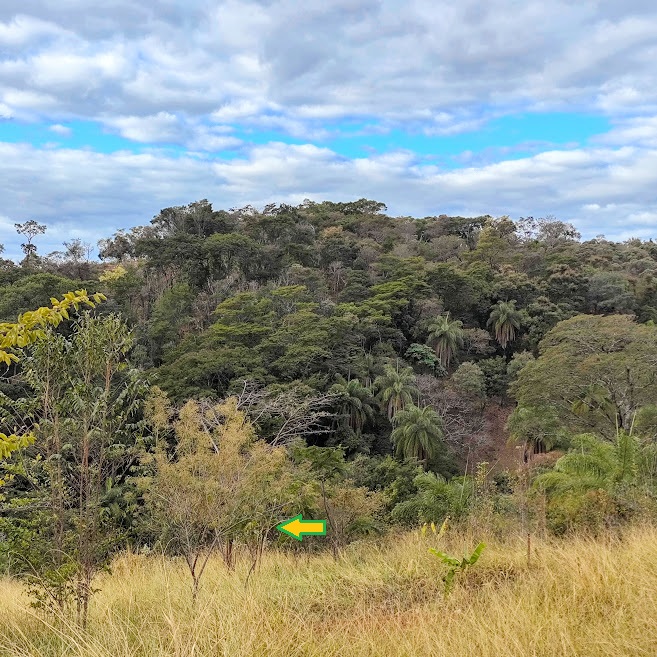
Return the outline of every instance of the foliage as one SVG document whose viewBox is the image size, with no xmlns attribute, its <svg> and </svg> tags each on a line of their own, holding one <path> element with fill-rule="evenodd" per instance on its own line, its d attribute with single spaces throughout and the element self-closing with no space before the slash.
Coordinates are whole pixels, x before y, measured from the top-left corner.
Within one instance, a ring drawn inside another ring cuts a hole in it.
<svg viewBox="0 0 657 657">
<path fill-rule="evenodd" d="M 293 511 L 293 503 L 302 492 L 292 477 L 291 464 L 284 447 L 273 447 L 257 439 L 254 429 L 243 411 L 238 410 L 236 399 L 232 398 L 203 410 L 196 401 L 187 402 L 180 410 L 172 426 L 178 441 L 174 453 L 170 455 L 161 444 L 156 453 L 156 471 L 147 487 L 146 497 L 161 543 L 167 552 L 184 555 L 192 581 L 193 599 L 197 596 L 201 579 L 210 557 L 215 550 L 220 550 L 227 565 L 232 569 L 234 561 L 233 545 L 239 538 L 252 549 L 255 560 L 259 558 L 267 538 L 281 517 Z M 173 412 L 161 401 L 150 405 L 152 425 L 161 431 L 168 429 Z"/>
<path fill-rule="evenodd" d="M 459 320 L 450 320 L 449 314 L 439 317 L 428 326 L 428 340 L 435 345 L 436 354 L 444 368 L 449 369 L 450 362 L 464 344 L 463 329 L 463 323 Z"/>
<path fill-rule="evenodd" d="M 451 556 L 434 548 L 429 548 L 429 552 L 442 561 L 448 568 L 446 573 L 443 578 L 445 589 L 445 594 L 448 594 L 452 589 L 454 584 L 454 580 L 457 574 L 464 574 L 468 568 L 474 565 L 479 559 L 486 545 L 481 541 L 473 551 L 470 556 L 465 555 L 460 559 Z"/>
<path fill-rule="evenodd" d="M 460 365 L 451 377 L 451 383 L 454 387 L 467 396 L 476 399 L 484 399 L 486 395 L 486 378 L 480 366 L 472 362 L 465 362 Z"/>
<path fill-rule="evenodd" d="M 358 379 L 354 379 L 347 381 L 339 375 L 337 383 L 332 386 L 329 392 L 337 397 L 341 415 L 353 431 L 360 434 L 368 421 L 372 421 L 374 416 L 374 398 L 371 391 L 366 387 L 362 385 Z"/>
<path fill-rule="evenodd" d="M 422 408 L 413 405 L 409 405 L 394 416 L 393 424 L 394 428 L 390 438 L 395 446 L 395 454 L 402 459 L 415 458 L 423 463 L 426 469 L 429 461 L 437 456 L 441 448 L 444 435 L 442 422 L 439 415 L 431 408 L 427 406 Z"/>
<path fill-rule="evenodd" d="M 195 570 L 218 549 L 230 565 L 241 550 L 254 565 L 271 537 L 262 518 L 272 517 L 271 500 L 286 501 L 285 513 L 328 518 L 328 536 L 290 549 L 311 551 L 328 545 L 337 556 L 348 542 L 397 523 L 440 522 L 449 514 L 456 523 L 484 523 L 492 532 L 519 521 L 524 530 L 563 532 L 583 527 L 593 531 L 654 516 L 657 491 L 657 394 L 654 373 L 657 362 L 657 247 L 650 241 L 582 240 L 573 227 L 553 217 L 400 217 L 387 216 L 385 205 L 363 198 L 350 203 L 312 202 L 215 210 L 207 200 L 161 210 L 149 224 L 121 231 L 101 244 L 102 264 L 85 258 L 86 244 L 73 240 L 47 257 L 35 254 L 39 226 L 24 225 L 27 247 L 22 264 L 0 259 L 0 319 L 9 320 L 0 332 L 6 375 L 0 382 L 0 456 L 4 456 L 1 520 L 6 570 L 26 576 L 26 555 L 42 594 L 74 600 L 85 567 L 93 580 L 114 551 L 127 546 L 147 550 L 159 545 L 180 556 L 186 551 L 172 520 L 209 527 L 197 542 Z M 76 340 L 83 325 L 65 321 L 70 310 L 102 297 L 59 298 L 65 291 L 93 286 L 106 293 L 102 313 L 114 318 L 117 340 L 128 323 L 131 366 L 112 373 L 112 407 L 105 402 L 93 350 Z M 79 494 L 84 435 L 91 450 L 88 473 L 94 483 L 89 505 Z M 216 442 L 228 425 L 246 440 L 234 458 Z M 151 423 L 144 424 L 141 400 L 146 376 L 166 392 L 149 400 Z M 183 504 L 214 494 L 212 523 Z M 239 432 L 220 411 L 231 397 L 243 425 Z M 509 469 L 479 478 L 457 474 L 479 472 L 483 460 Z M 161 474 L 179 465 L 180 499 Z M 154 490 L 169 491 L 171 514 L 153 501 Z M 256 453 L 275 474 L 256 481 Z M 186 452 L 186 439 L 193 434 L 209 449 Z M 577 462 L 598 463 L 604 474 L 576 471 Z M 198 458 L 198 487 L 194 472 L 183 468 L 186 459 Z M 230 459 L 237 470 L 234 491 L 228 484 Z M 31 314 L 26 310 L 47 305 L 51 296 L 57 304 Z M 58 542 L 63 559 L 56 560 L 51 546 Z M 507 434 L 519 450 L 502 447 Z M 93 536 L 98 539 L 93 555 L 86 547 Z M 85 366 L 94 382 L 86 387 Z"/>
<path fill-rule="evenodd" d="M 44 333 L 23 358 L 21 376 L 29 386 L 30 394 L 17 402 L 4 398 L 0 399 L 4 416 L 22 424 L 37 437 L 28 459 L 20 459 L 20 467 L 8 465 L 8 471 L 18 473 L 11 484 L 17 493 L 10 502 L 11 514 L 23 530 L 29 530 L 30 541 L 16 546 L 25 565 L 21 571 L 30 581 L 40 603 L 48 601 L 61 609 L 75 601 L 79 621 L 85 624 L 94 576 L 107 565 L 116 547 L 122 544 L 130 489 L 127 479 L 138 454 L 140 405 L 146 386 L 139 372 L 128 367 L 126 357 L 132 345 L 132 335 L 120 318 L 113 315 L 95 318 L 86 312 L 72 323 L 70 335 L 57 334 L 52 327 L 40 329 Z M 38 525 L 32 527 L 24 521 L 25 506 L 43 510 Z M 29 482 L 28 494 L 23 487 Z"/>
<path fill-rule="evenodd" d="M 573 438 L 570 451 L 558 460 L 553 469 L 538 476 L 533 483 L 534 489 L 547 495 L 547 518 L 554 532 L 561 533 L 583 526 L 596 532 L 619 518 L 631 516 L 641 505 L 637 503 L 649 492 L 655 474 L 654 463 L 654 446 L 650 443 L 644 443 L 631 434 L 620 429 L 614 443 L 602 440 L 593 434 L 583 434 Z"/>
<path fill-rule="evenodd" d="M 441 523 L 448 517 L 458 521 L 464 519 L 469 512 L 474 499 L 475 489 L 474 482 L 471 477 L 458 477 L 447 481 L 445 477 L 431 472 L 425 472 L 416 476 L 413 482 L 416 493 L 394 506 L 391 516 L 393 521 L 408 526 L 413 526 L 420 522 L 428 522 Z"/>
<path fill-rule="evenodd" d="M 492 309 L 487 325 L 492 327 L 494 331 L 495 337 L 502 349 L 506 349 L 507 345 L 515 340 L 522 323 L 522 316 L 515 306 L 515 300 L 506 302 L 500 300 Z"/>
<path fill-rule="evenodd" d="M 653 367 L 657 360 L 657 328 L 638 324 L 628 315 L 594 316 L 581 315 L 560 323 L 551 330 L 540 344 L 540 356 L 523 367 L 512 387 L 512 392 L 518 401 L 519 409 L 525 409 L 537 418 L 555 417 L 560 427 L 573 433 L 594 431 L 611 438 L 615 436 L 617 427 L 630 430 L 635 414 L 645 405 L 652 404 L 657 394 L 657 384 L 653 375 Z"/>
<path fill-rule="evenodd" d="M 18 353 L 22 350 L 47 336 L 49 327 L 57 326 L 65 319 L 69 319 L 69 309 L 77 310 L 81 305 L 94 306 L 105 299 L 104 295 L 98 293 L 90 297 L 84 289 L 64 294 L 63 299 L 50 298 L 51 305 L 22 313 L 16 322 L 6 322 L 0 323 L 0 361 L 9 366 L 19 361 Z M 14 433 L 8 434 L 0 432 L 0 459 L 5 459 L 10 456 L 12 452 L 29 445 L 34 441 L 34 435 L 30 432 L 20 435 Z"/>
<path fill-rule="evenodd" d="M 448 373 L 441 363 L 440 360 L 432 349 L 426 345 L 416 343 L 412 343 L 405 353 L 405 357 L 412 361 L 422 370 L 430 372 L 437 376 L 444 376 Z"/>
<path fill-rule="evenodd" d="M 408 368 L 395 368 L 389 365 L 384 368 L 384 372 L 374 380 L 374 385 L 378 392 L 378 396 L 382 406 L 386 411 L 389 420 L 393 420 L 396 414 L 413 403 L 413 397 L 418 394 L 417 388 L 415 386 L 415 378 L 412 369 Z"/>
</svg>

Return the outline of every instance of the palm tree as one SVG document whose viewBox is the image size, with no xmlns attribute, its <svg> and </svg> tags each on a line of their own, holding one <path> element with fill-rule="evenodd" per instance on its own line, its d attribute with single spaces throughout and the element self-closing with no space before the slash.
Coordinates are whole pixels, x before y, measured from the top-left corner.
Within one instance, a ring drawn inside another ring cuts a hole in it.
<svg viewBox="0 0 657 657">
<path fill-rule="evenodd" d="M 386 410 L 388 419 L 392 420 L 396 414 L 413 402 L 413 397 L 419 394 L 415 384 L 415 376 L 412 368 L 404 368 L 400 370 L 389 365 L 384 368 L 383 374 L 377 377 L 374 383 L 379 392 L 378 395 L 383 408 Z"/>
<path fill-rule="evenodd" d="M 517 330 L 519 330 L 521 323 L 521 312 L 515 308 L 515 300 L 506 302 L 500 301 L 493 307 L 487 326 L 493 326 L 496 339 L 502 348 L 506 349 L 507 344 L 515 340 Z"/>
<path fill-rule="evenodd" d="M 630 484 L 640 481 L 643 473 L 641 469 L 642 449 L 637 439 L 628 432 L 619 429 L 615 442 L 604 441 L 592 434 L 583 434 L 573 437 L 572 449 L 558 460 L 550 471 L 538 476 L 534 483 L 535 487 L 551 495 L 562 495 L 570 493 L 585 493 L 591 490 L 603 490 L 612 492 L 619 483 Z"/>
<path fill-rule="evenodd" d="M 341 415 L 346 418 L 348 426 L 355 432 L 360 434 L 368 420 L 372 420 L 374 416 L 374 412 L 373 407 L 374 399 L 370 390 L 366 387 L 362 385 L 358 379 L 354 379 L 347 381 L 342 377 L 338 375 L 338 382 L 331 387 L 330 392 L 339 396 L 339 405 Z"/>
<path fill-rule="evenodd" d="M 425 469 L 429 460 L 437 455 L 444 436 L 443 423 L 438 413 L 428 406 L 421 408 L 411 405 L 396 414 L 393 422 L 394 426 L 391 438 L 395 446 L 395 450 L 397 458 L 415 458 L 422 461 Z"/>
<path fill-rule="evenodd" d="M 448 368 L 451 359 L 459 348 L 463 346 L 463 323 L 458 320 L 450 321 L 449 312 L 447 315 L 438 317 L 428 327 L 429 331 L 428 340 L 433 343 L 437 356 L 440 360 L 442 366 Z"/>
<path fill-rule="evenodd" d="M 362 376 L 365 387 L 371 388 L 377 375 L 381 374 L 382 366 L 381 359 L 377 357 L 369 351 L 363 354 L 358 363 L 359 366 L 358 371 Z"/>
</svg>

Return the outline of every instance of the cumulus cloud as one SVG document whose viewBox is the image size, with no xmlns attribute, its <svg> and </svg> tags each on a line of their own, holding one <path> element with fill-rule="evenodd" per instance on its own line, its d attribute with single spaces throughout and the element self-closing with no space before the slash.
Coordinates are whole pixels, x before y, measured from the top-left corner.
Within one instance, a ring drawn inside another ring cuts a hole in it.
<svg viewBox="0 0 657 657">
<path fill-rule="evenodd" d="M 657 147 L 657 116 L 640 117 L 632 117 L 619 120 L 611 131 L 603 135 L 598 136 L 596 141 L 607 144 L 616 145 L 632 144 L 640 146 Z"/>
<path fill-rule="evenodd" d="M 197 150 L 206 151 L 220 151 L 237 148 L 243 142 L 230 134 L 233 130 L 232 126 L 220 125 L 208 125 L 200 121 L 178 116 L 168 112 L 160 112 L 155 115 L 142 117 L 136 116 L 122 116 L 106 118 L 104 122 L 107 127 L 117 132 L 123 137 L 144 144 L 173 144 L 182 146 L 193 151 Z"/>
<path fill-rule="evenodd" d="M 60 136 L 65 137 L 69 137 L 73 132 L 71 128 L 67 126 L 60 124 L 54 124 L 49 127 L 49 130 Z"/>
<path fill-rule="evenodd" d="M 641 0 L 582 2 L 529 0 L 520 4 L 512 0 L 465 0 L 455 3 L 444 0 L 414 0 L 402 5 L 396 0 L 307 0 L 300 12 L 297 0 L 240 1 L 224 0 L 211 5 L 197 0 L 181 3 L 159 0 L 143 4 L 117 0 L 89 6 L 88 0 L 68 0 L 54 5 L 47 0 L 35 0 L 27 5 L 16 0 L 5 0 L 0 8 L 0 100 L 15 113 L 98 119 L 106 116 L 145 117 L 167 112 L 197 117 L 215 114 L 220 121 L 241 119 L 273 108 L 288 121 L 289 130 L 300 131 L 297 121 L 357 116 L 380 120 L 426 122 L 428 129 L 449 130 L 451 119 L 457 126 L 473 104 L 510 111 L 514 108 L 588 107 L 610 112 L 657 105 L 657 70 L 653 64 L 657 35 L 657 5 Z"/>
<path fill-rule="evenodd" d="M 116 128 L 121 136 L 141 143 L 162 142 L 177 142 L 181 135 L 181 126 L 176 116 L 168 112 L 161 112 L 152 116 L 121 116 L 109 118 L 105 121 L 106 125 Z"/>
<path fill-rule="evenodd" d="M 13 228 L 13 222 L 34 218 L 49 225 L 48 233 L 40 242 L 41 253 L 59 248 L 61 242 L 77 235 L 93 242 L 118 228 L 147 223 L 161 208 L 207 198 L 219 209 L 250 204 L 261 207 L 270 202 L 300 203 L 305 197 L 314 200 L 352 200 L 363 196 L 385 202 L 392 214 L 423 216 L 445 213 L 524 216 L 553 214 L 577 225 L 587 238 L 604 232 L 608 238 L 657 237 L 657 148 L 601 147 L 541 153 L 527 158 L 450 171 L 423 162 L 407 151 L 350 160 L 318 146 L 273 143 L 248 149 L 243 156 L 227 160 L 210 160 L 188 156 L 175 157 L 157 152 L 137 154 L 126 151 L 108 154 L 68 149 L 43 150 L 23 144 L 0 144 L 0 175 L 4 181 L 3 214 L 7 217 L 0 227 Z M 4 229 L 1 240 L 14 258 L 19 254 L 19 238 Z M 21 161 L 20 169 L 11 163 Z"/>
<path fill-rule="evenodd" d="M 19 222 L 32 217 L 48 223 L 52 249 L 82 229 L 91 240 L 122 226 L 145 222 L 162 207 L 208 197 L 218 206 L 368 197 L 386 202 L 393 213 L 421 215 L 441 213 L 535 215 L 551 213 L 575 222 L 586 235 L 651 236 L 657 209 L 657 66 L 657 5 L 651 0 L 525 0 L 460 0 L 333 0 L 274 0 L 152 0 L 144 4 L 126 0 L 30 0 L 4 0 L 0 5 L 0 120 L 40 123 L 59 136 L 67 136 L 67 124 L 77 120 L 99 122 L 105 131 L 132 141 L 142 152 L 99 153 L 58 147 L 0 144 L 0 172 L 3 182 L 3 215 Z M 554 147 L 548 143 L 511 144 L 454 158 L 464 168 L 448 171 L 405 150 L 349 159 L 324 146 L 347 134 L 372 135 L 406 131 L 435 138 L 483 129 L 489 120 L 509 113 L 556 110 L 607 114 L 614 128 L 586 146 Z M 18 240 L 0 222 L 1 240 L 17 254 Z M 247 143 L 274 139 L 271 133 L 309 142 L 305 144 Z M 173 144 L 184 153 L 175 157 L 161 148 Z M 227 160 L 216 155 L 232 149 Z M 509 159 L 520 152 L 532 157 Z"/>
</svg>

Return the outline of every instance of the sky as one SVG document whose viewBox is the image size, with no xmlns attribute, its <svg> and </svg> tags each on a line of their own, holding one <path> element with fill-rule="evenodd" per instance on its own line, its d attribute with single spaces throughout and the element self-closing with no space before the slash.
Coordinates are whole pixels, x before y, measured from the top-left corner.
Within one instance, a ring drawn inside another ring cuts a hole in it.
<svg viewBox="0 0 657 657">
<path fill-rule="evenodd" d="M 657 237 L 657 8 L 655 0 L 458 0 L 214 0 L 29 0 L 1 0 L 0 11 L 0 240 L 8 257 L 19 258 L 21 241 L 13 225 L 33 218 L 49 227 L 36 241 L 41 254 L 60 249 L 63 242 L 77 237 L 92 244 L 122 228 L 146 224 L 163 208 L 207 198 L 218 209 L 315 200 L 348 201 L 364 197 L 386 203 L 389 214 L 421 217 L 441 214 L 554 217 L 574 223 L 586 239 L 601 235 L 617 240 Z"/>
</svg>

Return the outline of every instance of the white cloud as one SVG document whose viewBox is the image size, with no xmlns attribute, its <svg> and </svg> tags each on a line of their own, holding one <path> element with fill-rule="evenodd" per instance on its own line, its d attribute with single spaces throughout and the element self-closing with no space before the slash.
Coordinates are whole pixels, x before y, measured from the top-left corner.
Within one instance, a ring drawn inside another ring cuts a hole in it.
<svg viewBox="0 0 657 657">
<path fill-rule="evenodd" d="M 657 206 L 657 81 L 657 6 L 652 0 L 525 0 L 460 0 L 334 0 L 217 0 L 152 0 L 146 3 L 118 0 L 82 0 L 3 0 L 0 4 L 0 119 L 37 121 L 64 137 L 69 121 L 99 121 L 105 129 L 144 146 L 145 152 L 104 154 L 52 146 L 40 149 L 0 143 L 0 175 L 3 182 L 3 213 L 17 220 L 34 217 L 50 222 L 53 245 L 80 226 L 99 238 L 121 225 L 144 222 L 164 206 L 208 197 L 222 207 L 253 203 L 369 197 L 386 202 L 394 213 L 420 215 L 445 212 L 524 215 L 552 213 L 576 222 L 584 233 L 623 236 L 632 230 L 650 233 Z M 417 135 L 446 136 L 480 129 L 491 117 L 534 109 L 607 113 L 615 127 L 587 148 L 524 144 L 533 157 L 504 160 L 517 144 L 460 154 L 461 170 L 446 170 L 405 150 L 351 160 L 317 145 L 336 135 L 392 134 L 401 127 Z M 247 146 L 238 137 L 272 131 L 281 132 L 316 144 Z M 188 153 L 177 159 L 158 148 L 173 143 Z M 217 160 L 215 153 L 235 149 L 233 160 Z M 15 237 L 2 239 L 16 249 Z"/>
<path fill-rule="evenodd" d="M 28 7 L 17 0 L 3 0 L 0 15 L 0 101 L 17 114 L 47 115 L 53 122 L 66 118 L 145 117 L 167 112 L 199 118 L 213 114 L 220 121 L 237 121 L 266 112 L 280 116 L 281 128 L 304 134 L 298 122 L 356 117 L 403 123 L 409 120 L 427 121 L 427 129 L 442 132 L 441 118 L 447 116 L 470 129 L 480 116 L 467 116 L 473 106 L 503 111 L 519 108 L 586 108 L 614 112 L 649 108 L 657 104 L 657 70 L 654 65 L 657 42 L 657 4 L 640 0 L 540 1 L 491 0 L 483 5 L 479 0 L 413 0 L 402 5 L 396 0 L 306 0 L 301 11 L 298 0 L 236 1 L 174 3 L 169 0 L 136 3 L 120 0 L 104 3 L 102 11 L 90 12 L 88 0 L 68 0 L 54 5 L 48 0 L 33 0 Z"/>
<path fill-rule="evenodd" d="M 35 17 L 21 14 L 16 14 L 9 22 L 0 22 L 0 45 L 3 49 L 16 48 L 22 48 L 39 40 L 43 40 L 49 37 L 64 36 L 67 34 L 67 30 L 51 22 L 45 21 Z"/>
<path fill-rule="evenodd" d="M 155 115 L 142 117 L 132 116 L 109 117 L 104 119 L 105 125 L 127 139 L 146 144 L 161 144 L 168 143 L 183 146 L 191 150 L 219 151 L 238 147 L 242 144 L 241 140 L 231 136 L 232 127 L 223 125 L 208 125 L 197 120 L 193 120 L 167 112 L 161 112 Z"/>
<path fill-rule="evenodd" d="M 161 208 L 207 198 L 219 209 L 250 204 L 261 207 L 270 202 L 298 203 L 305 198 L 316 200 L 349 200 L 366 197 L 385 202 L 392 214 L 422 216 L 446 213 L 469 215 L 486 214 L 520 216 L 553 214 L 564 220 L 573 221 L 587 238 L 604 232 L 609 238 L 624 239 L 630 236 L 657 237 L 657 148 L 606 147 L 544 152 L 532 157 L 448 171 L 424 162 L 408 151 L 351 160 L 318 146 L 272 143 L 247 149 L 242 156 L 227 161 L 193 156 L 174 157 L 160 152 L 138 154 L 127 152 L 108 154 L 60 148 L 53 150 L 39 149 L 22 144 L 0 144 L 0 176 L 3 181 L 3 209 L 6 225 L 32 218 L 49 224 L 49 232 L 41 241 L 40 252 L 52 251 L 83 229 L 85 240 L 94 241 L 121 227 L 147 223 Z M 1 237 L 10 255 L 19 257 L 19 239 L 9 231 Z M 12 164 L 21 161 L 20 169 Z"/>
<path fill-rule="evenodd" d="M 178 142 L 181 135 L 181 126 L 179 120 L 174 114 L 167 112 L 161 112 L 152 116 L 119 116 L 106 119 L 105 124 L 111 127 L 116 128 L 120 135 L 128 139 L 142 143 L 161 142 Z"/>
<path fill-rule="evenodd" d="M 619 120 L 611 131 L 597 137 L 596 141 L 604 144 L 617 145 L 621 145 L 630 144 L 640 146 L 657 147 L 657 115 L 652 116 L 636 117 L 627 118 Z"/>
<path fill-rule="evenodd" d="M 49 127 L 49 130 L 63 137 L 68 137 L 72 135 L 73 131 L 70 127 L 60 124 L 54 124 Z"/>
</svg>

